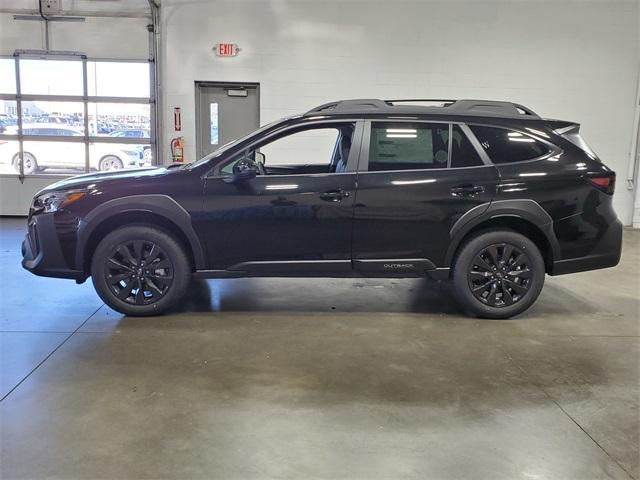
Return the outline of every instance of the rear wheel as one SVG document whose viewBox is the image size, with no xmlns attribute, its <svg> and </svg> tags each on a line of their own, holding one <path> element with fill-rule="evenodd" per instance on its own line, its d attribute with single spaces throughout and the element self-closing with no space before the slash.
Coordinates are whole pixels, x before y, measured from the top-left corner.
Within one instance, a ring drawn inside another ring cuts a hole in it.
<svg viewBox="0 0 640 480">
<path fill-rule="evenodd" d="M 499 230 L 482 233 L 466 242 L 460 249 L 455 262 L 453 274 L 453 282 L 456 298 L 463 308 L 471 314 L 488 318 L 508 318 L 523 312 L 533 304 L 539 295 L 544 282 L 545 270 L 544 260 L 537 246 L 528 238 L 518 233 L 507 230 Z"/>
<path fill-rule="evenodd" d="M 184 298 L 191 276 L 190 263 L 184 250 L 174 238 L 162 230 L 147 226 L 127 226 L 110 233 L 99 243 L 92 258 L 91 271 L 93 284 L 97 292 L 104 302 L 118 312 L 133 316 L 157 315 L 165 312 Z"/>
</svg>

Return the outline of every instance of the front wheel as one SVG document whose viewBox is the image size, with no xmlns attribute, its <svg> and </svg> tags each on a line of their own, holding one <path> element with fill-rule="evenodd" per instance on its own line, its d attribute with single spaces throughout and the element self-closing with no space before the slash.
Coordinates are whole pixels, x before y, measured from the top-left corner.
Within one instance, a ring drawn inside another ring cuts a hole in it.
<svg viewBox="0 0 640 480">
<path fill-rule="evenodd" d="M 114 155 L 108 155 L 101 159 L 99 163 L 99 171 L 109 171 L 120 170 L 124 167 L 123 163 L 121 159 Z"/>
<path fill-rule="evenodd" d="M 36 159 L 34 155 L 28 152 L 23 152 L 23 171 L 24 175 L 34 174 L 38 169 L 38 165 Z M 15 169 L 19 174 L 20 170 L 20 155 L 16 154 L 13 158 L 12 163 Z"/>
<path fill-rule="evenodd" d="M 126 315 L 137 316 L 159 315 L 165 312 L 184 298 L 191 276 L 190 262 L 183 248 L 172 236 L 161 230 L 148 226 L 125 226 L 107 235 L 98 245 L 92 258 L 91 269 L 92 280 L 97 293 L 106 304 L 115 310 Z"/>
<path fill-rule="evenodd" d="M 545 274 L 545 266 L 543 258 L 537 246 L 525 236 L 509 230 L 499 230 L 482 233 L 466 241 L 460 249 L 454 264 L 453 281 L 455 296 L 463 308 L 471 314 L 488 318 L 509 318 L 523 312 L 533 304 L 539 295 L 543 286 Z"/>
</svg>

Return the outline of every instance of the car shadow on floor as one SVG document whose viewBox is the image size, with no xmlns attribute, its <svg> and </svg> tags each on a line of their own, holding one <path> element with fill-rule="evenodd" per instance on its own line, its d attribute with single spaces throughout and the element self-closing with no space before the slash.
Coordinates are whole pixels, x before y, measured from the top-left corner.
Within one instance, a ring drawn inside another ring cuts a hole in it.
<svg viewBox="0 0 640 480">
<path fill-rule="evenodd" d="M 456 303 L 451 284 L 447 282 L 437 282 L 427 279 L 323 279 L 252 278 L 216 280 L 192 279 L 186 300 L 170 313 L 177 314 L 195 312 L 261 312 L 394 313 L 439 314 L 460 317 L 465 315 Z M 575 311 L 575 305 L 579 303 L 582 314 L 590 314 L 599 310 L 596 306 L 570 290 L 556 284 L 547 283 L 539 299 L 529 311 L 542 314 L 561 314 Z"/>
</svg>

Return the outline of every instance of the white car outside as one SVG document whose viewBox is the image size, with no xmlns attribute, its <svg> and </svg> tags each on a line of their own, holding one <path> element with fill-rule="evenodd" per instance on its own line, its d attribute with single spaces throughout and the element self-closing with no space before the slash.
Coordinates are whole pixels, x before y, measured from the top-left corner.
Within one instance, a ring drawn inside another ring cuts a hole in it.
<svg viewBox="0 0 640 480">
<path fill-rule="evenodd" d="M 75 128 L 60 124 L 41 123 L 23 124 L 24 144 L 24 165 L 23 170 L 25 174 L 31 174 L 44 169 L 85 169 L 84 143 L 58 141 L 28 141 L 28 135 L 46 135 L 66 137 L 71 136 L 83 136 L 82 132 Z M 145 160 L 141 154 L 139 146 L 126 144 L 109 144 L 105 143 L 97 144 L 92 143 L 89 147 L 90 151 L 90 169 L 104 171 L 141 167 L 145 165 Z M 19 172 L 19 142 L 14 140 L 3 141 L 0 134 L 0 164 L 4 163 L 12 166 Z M 17 134 L 17 127 L 13 126 L 6 130 L 4 134 Z"/>
</svg>

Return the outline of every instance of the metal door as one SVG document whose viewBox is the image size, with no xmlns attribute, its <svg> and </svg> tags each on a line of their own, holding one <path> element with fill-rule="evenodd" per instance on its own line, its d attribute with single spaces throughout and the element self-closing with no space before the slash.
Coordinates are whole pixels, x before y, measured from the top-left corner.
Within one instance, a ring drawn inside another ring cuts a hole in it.
<svg viewBox="0 0 640 480">
<path fill-rule="evenodd" d="M 196 82 L 196 117 L 197 149 L 198 159 L 216 150 L 221 146 L 258 128 L 259 124 L 259 84 Z"/>
</svg>

